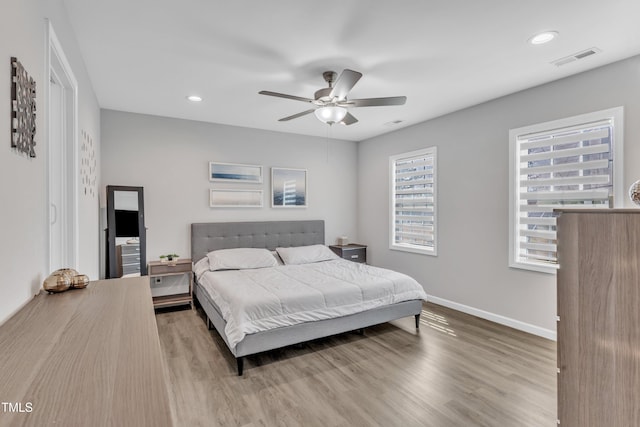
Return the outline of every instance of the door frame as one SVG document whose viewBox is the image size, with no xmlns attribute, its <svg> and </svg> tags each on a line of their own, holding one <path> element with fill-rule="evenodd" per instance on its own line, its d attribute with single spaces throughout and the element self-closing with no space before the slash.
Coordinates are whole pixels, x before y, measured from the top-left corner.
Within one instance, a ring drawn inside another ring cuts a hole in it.
<svg viewBox="0 0 640 427">
<path fill-rule="evenodd" d="M 65 173 L 62 178 L 63 206 L 56 211 L 57 220 L 63 217 L 63 245 L 64 249 L 63 260 L 65 267 L 77 269 L 79 264 L 78 179 L 78 83 L 50 21 L 45 19 L 46 33 L 45 65 L 46 69 L 46 99 L 47 105 L 45 116 L 45 127 L 47 134 L 47 140 L 50 145 L 51 135 L 49 101 L 51 96 L 50 91 L 50 83 L 53 77 L 63 88 L 64 115 L 63 159 Z M 49 272 L 52 268 L 52 255 L 51 222 L 53 218 L 52 203 L 51 156 L 47 155 L 47 202 L 48 258 Z"/>
</svg>

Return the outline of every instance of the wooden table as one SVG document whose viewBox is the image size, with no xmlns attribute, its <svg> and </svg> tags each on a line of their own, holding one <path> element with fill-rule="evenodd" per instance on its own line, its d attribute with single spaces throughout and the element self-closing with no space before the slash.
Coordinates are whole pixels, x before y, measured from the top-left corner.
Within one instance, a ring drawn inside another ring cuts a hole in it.
<svg viewBox="0 0 640 427">
<path fill-rule="evenodd" d="M 0 405 L 0 425 L 31 426 L 55 425 L 68 426 L 171 426 L 172 422 L 166 379 L 166 371 L 161 350 L 147 276 L 132 278 L 96 281 L 89 284 L 88 288 L 56 294 L 40 293 L 21 310 L 0 327 L 0 401 L 9 403 Z"/>
</svg>

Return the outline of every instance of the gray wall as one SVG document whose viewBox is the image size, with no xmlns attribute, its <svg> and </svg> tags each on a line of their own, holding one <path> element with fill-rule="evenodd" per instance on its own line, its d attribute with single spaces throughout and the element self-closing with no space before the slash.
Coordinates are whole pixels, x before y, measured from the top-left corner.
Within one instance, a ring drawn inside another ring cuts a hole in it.
<svg viewBox="0 0 640 427">
<path fill-rule="evenodd" d="M 40 289 L 43 280 L 49 273 L 47 178 L 48 159 L 45 120 L 47 109 L 45 67 L 45 17 L 50 20 L 79 85 L 79 133 L 83 130 L 91 135 L 99 151 L 99 109 L 73 33 L 60 0 L 23 0 L 11 2 L 3 2 L 0 15 L 0 101 L 0 136 L 0 172 L 1 176 L 0 197 L 2 208 L 0 227 L 0 269 L 2 276 L 0 283 L 0 324 L 30 299 Z M 16 153 L 10 147 L 10 56 L 18 58 L 37 85 L 36 102 L 37 113 L 36 120 L 36 159 L 31 159 Z M 79 193 L 78 203 L 79 207 L 80 256 L 78 269 L 93 279 L 98 279 L 99 258 L 98 249 L 98 197 L 91 198 Z"/>
<path fill-rule="evenodd" d="M 640 177 L 640 56 L 511 95 L 360 143 L 358 153 L 358 235 L 361 242 L 369 245 L 368 257 L 374 264 L 399 270 L 415 277 L 438 302 L 485 317 L 548 336 L 555 334 L 556 298 L 555 276 L 508 268 L 508 130 L 513 128 L 618 106 L 625 107 L 624 189 Z M 388 250 L 388 156 L 430 146 L 438 146 L 438 180 L 439 248 L 437 257 Z"/>
<path fill-rule="evenodd" d="M 332 244 L 339 235 L 346 235 L 356 239 L 357 159 L 357 143 L 214 124 L 107 110 L 102 110 L 102 185 L 101 206 L 105 207 L 105 185 L 144 186 L 147 233 L 148 260 L 157 260 L 159 255 L 173 252 L 185 257 L 190 256 L 189 226 L 193 222 L 319 219 L 325 219 L 327 244 Z M 264 166 L 264 181 L 261 187 L 265 193 L 264 208 L 209 208 L 209 188 L 257 188 L 249 185 L 211 183 L 208 179 L 208 161 L 254 164 Z M 301 168 L 308 170 L 308 208 L 274 209 L 270 207 L 270 170 L 271 166 Z"/>
</svg>

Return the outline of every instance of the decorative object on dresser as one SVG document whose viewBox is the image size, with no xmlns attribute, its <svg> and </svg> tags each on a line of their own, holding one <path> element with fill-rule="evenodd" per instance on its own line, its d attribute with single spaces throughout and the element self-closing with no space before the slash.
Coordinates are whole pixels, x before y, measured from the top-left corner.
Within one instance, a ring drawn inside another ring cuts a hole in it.
<svg viewBox="0 0 640 427">
<path fill-rule="evenodd" d="M 350 244 L 340 245 L 330 245 L 329 248 L 336 254 L 342 258 L 352 261 L 362 263 L 366 263 L 366 254 L 367 246 L 355 243 Z"/>
<path fill-rule="evenodd" d="M 90 281 L 88 276 L 83 274 L 78 274 L 72 277 L 72 279 L 71 288 L 76 289 L 83 289 L 87 287 Z"/>
<path fill-rule="evenodd" d="M 289 207 L 308 207 L 307 188 L 307 172 L 305 169 L 275 168 L 271 168 L 271 187 L 272 207 L 276 208 Z"/>
<path fill-rule="evenodd" d="M 151 261 L 148 265 L 148 273 L 150 277 L 151 294 L 152 294 L 154 308 L 189 304 L 192 305 L 192 263 L 191 259 L 178 259 L 171 262 Z"/>
<path fill-rule="evenodd" d="M 31 157 L 36 157 L 35 149 L 36 117 L 36 84 L 33 78 L 30 77 L 20 62 L 15 57 L 11 57 L 11 102 L 12 106 L 11 113 L 11 147 Z"/>
<path fill-rule="evenodd" d="M 46 278 L 43 283 L 43 289 L 50 293 L 56 293 L 63 292 L 70 289 L 80 289 L 88 287 L 89 277 L 83 274 L 79 274 L 76 270 L 68 268 L 63 268 L 55 271 Z"/>
<path fill-rule="evenodd" d="M 106 278 L 117 278 L 126 275 L 147 275 L 146 252 L 146 232 L 144 208 L 144 193 L 142 187 L 119 186 L 108 185 L 107 190 L 107 231 L 106 242 L 107 246 L 106 257 Z"/>
<path fill-rule="evenodd" d="M 225 163 L 209 162 L 209 180 L 212 181 L 228 182 L 247 183 L 263 183 L 263 170 L 262 166 L 230 163 Z"/>
<path fill-rule="evenodd" d="M 612 427 L 640 426 L 640 412 L 638 408 L 638 391 L 640 387 L 640 312 L 638 306 L 640 292 L 640 209 L 560 209 L 557 220 L 558 264 L 557 280 L 558 422 L 563 427 L 605 426 Z"/>
<path fill-rule="evenodd" d="M 635 182 L 630 186 L 628 193 L 630 200 L 637 205 L 640 205 L 640 180 L 639 180 Z"/>
</svg>

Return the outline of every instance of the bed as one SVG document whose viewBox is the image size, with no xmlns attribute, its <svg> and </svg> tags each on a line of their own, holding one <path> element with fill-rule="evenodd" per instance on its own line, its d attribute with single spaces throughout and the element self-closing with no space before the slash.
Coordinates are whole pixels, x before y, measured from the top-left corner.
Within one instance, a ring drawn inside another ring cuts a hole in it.
<svg viewBox="0 0 640 427">
<path fill-rule="evenodd" d="M 355 279 L 372 269 L 379 275 L 393 275 L 392 279 L 408 277 L 392 271 L 363 266 L 343 260 L 329 260 L 325 263 L 317 263 L 310 266 L 276 266 L 264 269 L 248 271 L 248 279 L 244 272 L 230 271 L 203 272 L 202 263 L 208 260 L 207 254 L 225 249 L 246 248 L 262 248 L 272 251 L 278 248 L 294 248 L 300 250 L 317 245 L 325 245 L 324 220 L 300 221 L 197 223 L 191 224 L 191 254 L 194 261 L 194 296 L 197 306 L 201 307 L 206 315 L 207 326 L 215 328 L 237 361 L 237 372 L 240 377 L 243 373 L 243 358 L 250 355 L 337 334 L 355 330 L 409 316 L 415 316 L 415 327 L 419 329 L 419 319 L 422 308 L 422 302 L 426 297 L 422 289 L 413 293 L 404 294 L 405 300 L 397 302 L 393 296 L 374 295 L 371 302 L 361 303 L 360 310 L 354 312 L 330 307 L 333 311 L 332 318 L 321 308 L 308 319 L 299 319 L 292 324 L 273 323 L 269 329 L 251 330 L 241 334 L 235 333 L 225 319 L 225 314 L 231 323 L 235 323 L 229 316 L 230 307 L 225 303 L 221 303 L 220 296 L 215 290 L 216 279 L 234 283 L 239 287 L 248 286 L 243 281 L 270 280 L 276 283 L 278 279 L 289 280 L 288 276 L 297 270 L 303 271 L 295 274 L 316 277 L 316 282 L 325 282 L 322 275 L 336 276 L 336 269 L 351 278 L 350 286 L 359 286 Z M 401 280 L 393 287 L 404 286 Z M 327 301 L 327 296 L 314 299 Z"/>
</svg>

